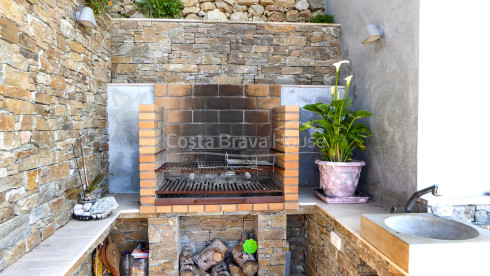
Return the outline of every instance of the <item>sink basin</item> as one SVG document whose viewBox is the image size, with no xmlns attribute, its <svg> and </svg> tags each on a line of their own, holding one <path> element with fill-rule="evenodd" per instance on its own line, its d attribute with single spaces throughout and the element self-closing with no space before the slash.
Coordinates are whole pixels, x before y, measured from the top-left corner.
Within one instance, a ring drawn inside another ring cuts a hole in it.
<svg viewBox="0 0 490 276">
<path fill-rule="evenodd" d="M 363 238 L 402 269 L 411 275 L 487 275 L 488 251 L 490 247 L 490 232 L 475 226 L 425 213 L 426 214 L 367 214 L 361 216 L 361 237 Z"/>
<path fill-rule="evenodd" d="M 459 222 L 437 217 L 422 216 L 404 215 L 400 215 L 387 218 L 384 221 L 387 226 L 396 231 L 405 234 L 425 238 L 444 240 L 465 240 L 475 238 L 479 236 L 479 232 L 472 227 Z"/>
</svg>

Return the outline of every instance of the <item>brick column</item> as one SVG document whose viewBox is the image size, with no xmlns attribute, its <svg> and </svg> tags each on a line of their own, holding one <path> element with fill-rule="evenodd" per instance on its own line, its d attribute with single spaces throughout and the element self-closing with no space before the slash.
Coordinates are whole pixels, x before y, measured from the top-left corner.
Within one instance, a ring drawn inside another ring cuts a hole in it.
<svg viewBox="0 0 490 276">
<path fill-rule="evenodd" d="M 155 190 L 160 173 L 154 172 L 163 161 L 161 157 L 164 146 L 163 128 L 162 121 L 163 117 L 161 108 L 155 105 L 140 105 L 139 116 L 139 136 L 140 172 L 140 200 L 141 204 L 140 209 L 140 213 L 152 213 L 156 212 L 155 205 Z"/>
<path fill-rule="evenodd" d="M 258 275 L 263 276 L 268 275 L 273 276 L 280 276 L 285 275 L 286 254 L 287 238 L 287 214 L 258 214 L 255 229 L 255 234 L 257 238 L 258 246 L 257 255 L 259 262 L 259 268 Z"/>
<path fill-rule="evenodd" d="M 284 188 L 285 200 L 284 209 L 298 209 L 298 194 L 299 158 L 299 106 L 289 105 L 276 108 L 273 111 L 273 148 L 279 152 L 277 159 L 277 164 L 285 170 L 275 173 L 274 179 L 282 184 Z"/>
<path fill-rule="evenodd" d="M 149 275 L 179 276 L 179 252 L 180 248 L 179 241 L 179 220 L 177 216 L 171 216 L 173 217 L 151 218 L 148 219 L 148 235 L 150 246 L 149 271 Z"/>
</svg>

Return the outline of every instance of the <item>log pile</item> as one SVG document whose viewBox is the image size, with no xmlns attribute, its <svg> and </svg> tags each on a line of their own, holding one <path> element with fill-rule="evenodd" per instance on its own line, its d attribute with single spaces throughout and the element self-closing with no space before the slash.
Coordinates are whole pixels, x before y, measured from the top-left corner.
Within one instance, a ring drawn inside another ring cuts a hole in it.
<svg viewBox="0 0 490 276">
<path fill-rule="evenodd" d="M 258 263 L 255 258 L 254 254 L 247 254 L 243 249 L 243 244 L 248 238 L 248 234 L 243 232 L 241 240 L 232 250 L 230 254 L 227 255 L 228 251 L 228 247 L 218 239 L 215 240 L 202 251 L 192 257 L 192 253 L 185 251 L 181 253 L 179 262 L 180 266 L 180 276 L 253 276 L 257 274 L 258 268 Z"/>
</svg>

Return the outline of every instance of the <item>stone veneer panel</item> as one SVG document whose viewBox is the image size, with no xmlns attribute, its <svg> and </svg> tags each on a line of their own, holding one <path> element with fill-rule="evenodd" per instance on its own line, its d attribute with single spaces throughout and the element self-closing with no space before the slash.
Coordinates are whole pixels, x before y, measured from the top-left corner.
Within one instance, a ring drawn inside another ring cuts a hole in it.
<svg viewBox="0 0 490 276">
<path fill-rule="evenodd" d="M 121 255 L 124 255 L 125 251 L 132 251 L 139 242 L 144 242 L 148 243 L 148 218 L 118 218 L 115 225 L 110 234 L 111 236 L 112 242 L 116 244 Z"/>
<path fill-rule="evenodd" d="M 285 275 L 286 254 L 287 238 L 287 215 L 282 213 L 272 213 L 270 214 L 258 214 L 257 217 L 255 229 L 255 233 L 257 238 L 258 247 L 257 252 L 259 264 L 258 276 L 272 275 L 276 276 Z"/>
<path fill-rule="evenodd" d="M 200 83 L 229 84 L 332 84 L 336 75 L 332 64 L 340 59 L 340 25 L 330 24 L 227 22 L 193 21 L 161 19 L 114 19 L 112 25 L 112 83 Z"/>
<path fill-rule="evenodd" d="M 291 253 L 291 273 L 304 273 L 305 255 L 305 214 L 301 214 L 297 215 L 287 215 L 287 241 L 289 245 L 289 249 Z"/>
<path fill-rule="evenodd" d="M 179 218 L 176 216 L 167 216 L 169 217 L 148 218 L 148 234 L 150 247 L 149 270 L 149 275 L 156 275 L 175 276 L 179 275 L 179 267 L 178 263 L 179 259 Z"/>
<path fill-rule="evenodd" d="M 380 257 L 381 253 L 356 234 L 348 230 L 336 220 L 319 207 L 315 207 L 305 215 L 306 223 L 306 253 L 305 271 L 307 275 L 360 275 L 364 276 L 371 275 L 404 275 L 401 271 L 399 267 L 385 257 Z M 341 247 L 339 251 L 330 241 L 331 232 L 335 232 L 341 239 Z"/>
<path fill-rule="evenodd" d="M 75 201 L 67 196 L 80 185 L 72 152 L 72 146 L 80 132 L 83 138 L 85 158 L 90 179 L 100 172 L 107 172 L 107 155 L 106 84 L 109 80 L 110 38 L 108 18 L 101 16 L 97 18 L 98 28 L 88 29 L 76 23 L 75 13 L 78 8 L 84 5 L 84 1 L 48 1 L 0 0 L 0 271 L 36 246 L 71 219 L 71 209 Z"/>
</svg>

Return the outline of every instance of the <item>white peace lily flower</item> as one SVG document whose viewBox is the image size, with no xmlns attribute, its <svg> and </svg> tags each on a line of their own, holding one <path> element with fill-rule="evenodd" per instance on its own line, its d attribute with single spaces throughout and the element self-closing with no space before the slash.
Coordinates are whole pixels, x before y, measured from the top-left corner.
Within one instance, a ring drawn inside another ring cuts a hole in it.
<svg viewBox="0 0 490 276">
<path fill-rule="evenodd" d="M 341 61 L 340 61 L 336 63 L 333 64 L 334 67 L 335 65 L 336 71 L 337 72 L 338 72 L 341 65 L 345 63 L 347 63 L 348 65 L 349 61 L 347 60 L 343 60 Z"/>
</svg>

